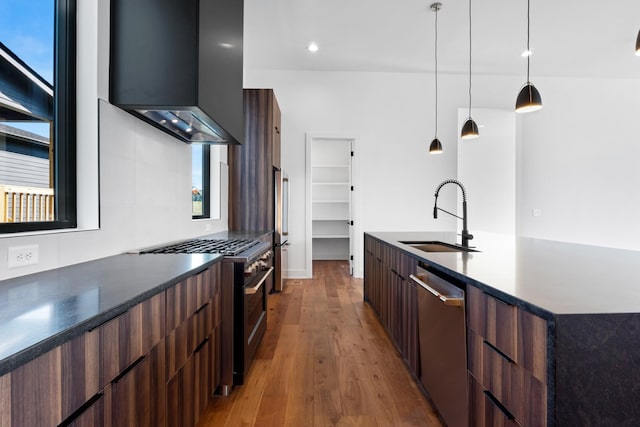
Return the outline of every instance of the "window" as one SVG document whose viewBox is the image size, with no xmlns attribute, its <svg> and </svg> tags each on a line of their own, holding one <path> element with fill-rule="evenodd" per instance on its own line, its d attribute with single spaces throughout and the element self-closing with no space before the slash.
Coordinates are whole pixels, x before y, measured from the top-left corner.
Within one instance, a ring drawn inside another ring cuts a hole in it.
<svg viewBox="0 0 640 427">
<path fill-rule="evenodd" d="M 69 228 L 76 227 L 75 118 L 76 0 L 2 0 L 0 7 L 0 233 Z"/>
<path fill-rule="evenodd" d="M 210 205 L 211 201 L 210 192 L 210 159 L 211 157 L 209 145 L 193 144 L 192 147 L 192 218 L 197 219 L 210 218 Z"/>
</svg>

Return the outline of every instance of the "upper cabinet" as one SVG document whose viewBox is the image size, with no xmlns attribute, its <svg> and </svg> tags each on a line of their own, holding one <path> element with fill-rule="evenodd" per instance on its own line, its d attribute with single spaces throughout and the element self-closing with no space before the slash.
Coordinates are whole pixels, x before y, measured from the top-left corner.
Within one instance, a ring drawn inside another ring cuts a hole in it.
<svg viewBox="0 0 640 427">
<path fill-rule="evenodd" d="M 187 143 L 241 144 L 244 140 L 243 128 L 243 0 L 200 1 L 196 0 L 111 0 L 110 102 L 118 106 Z"/>
<path fill-rule="evenodd" d="M 273 89 L 244 89 L 244 109 L 245 143 L 241 146 L 230 146 L 228 151 L 229 173 L 229 230 L 274 230 L 275 225 L 274 208 L 274 168 L 280 167 L 280 111 Z"/>
<path fill-rule="evenodd" d="M 273 157 L 272 162 L 274 168 L 281 169 L 281 112 L 274 94 L 272 98 L 271 116 L 272 142 L 273 140 L 272 153 Z"/>
</svg>

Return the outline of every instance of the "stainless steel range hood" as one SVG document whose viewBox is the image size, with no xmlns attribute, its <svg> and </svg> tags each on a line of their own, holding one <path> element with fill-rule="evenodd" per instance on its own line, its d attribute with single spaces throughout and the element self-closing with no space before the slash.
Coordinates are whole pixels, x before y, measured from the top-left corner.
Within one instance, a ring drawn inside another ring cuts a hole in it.
<svg viewBox="0 0 640 427">
<path fill-rule="evenodd" d="M 110 102 L 187 143 L 240 144 L 244 141 L 242 80 L 243 72 L 243 0 L 111 0 L 110 93 Z"/>
</svg>

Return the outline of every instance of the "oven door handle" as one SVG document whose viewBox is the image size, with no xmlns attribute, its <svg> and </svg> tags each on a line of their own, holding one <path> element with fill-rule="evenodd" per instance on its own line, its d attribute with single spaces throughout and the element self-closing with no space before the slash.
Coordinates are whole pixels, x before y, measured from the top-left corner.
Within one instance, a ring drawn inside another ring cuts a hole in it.
<svg viewBox="0 0 640 427">
<path fill-rule="evenodd" d="M 264 282 L 273 271 L 275 267 L 270 267 L 260 280 L 255 286 L 249 287 L 245 287 L 244 290 L 245 295 L 251 295 L 257 293 L 259 288 L 261 287 Z"/>
</svg>

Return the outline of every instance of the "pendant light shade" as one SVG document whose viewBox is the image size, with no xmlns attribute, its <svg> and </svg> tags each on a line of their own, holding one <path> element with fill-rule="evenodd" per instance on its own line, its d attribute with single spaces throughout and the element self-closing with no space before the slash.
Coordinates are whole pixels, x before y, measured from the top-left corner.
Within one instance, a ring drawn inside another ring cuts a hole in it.
<svg viewBox="0 0 640 427">
<path fill-rule="evenodd" d="M 442 144 L 437 136 L 438 112 L 438 77 L 437 46 L 438 24 L 437 15 L 442 6 L 442 3 L 434 3 L 430 5 L 431 10 L 435 12 L 435 80 L 435 134 L 434 138 L 431 143 L 429 149 L 429 154 L 435 154 L 442 153 L 443 149 Z"/>
<path fill-rule="evenodd" d="M 437 137 L 435 138 L 434 138 L 430 145 L 429 152 L 431 154 L 437 154 L 442 153 L 442 145 L 439 139 Z"/>
<path fill-rule="evenodd" d="M 640 56 L 640 31 L 639 31 L 636 42 L 635 53 L 638 56 Z"/>
<path fill-rule="evenodd" d="M 520 91 L 517 98 L 515 111 L 518 113 L 526 113 L 536 111 L 542 109 L 542 99 L 539 92 L 530 80 L 530 54 L 527 57 L 527 81 Z M 531 52 L 530 45 L 530 0 L 527 0 L 527 52 Z"/>
<path fill-rule="evenodd" d="M 478 127 L 474 120 L 470 116 L 464 124 L 461 131 L 461 139 L 466 140 L 475 139 L 479 137 L 479 132 Z"/>
<path fill-rule="evenodd" d="M 527 82 L 520 91 L 517 98 L 516 105 L 516 113 L 524 113 L 536 111 L 542 109 L 542 101 L 541 96 L 539 92 L 531 82 Z"/>
<path fill-rule="evenodd" d="M 471 107 L 472 93 L 471 89 L 472 77 L 472 70 L 471 66 L 472 62 L 472 42 L 471 9 L 471 0 L 469 0 L 469 116 L 462 128 L 461 133 L 461 139 L 465 140 L 469 140 L 478 138 L 479 136 L 478 126 L 472 118 L 471 115 Z"/>
</svg>

